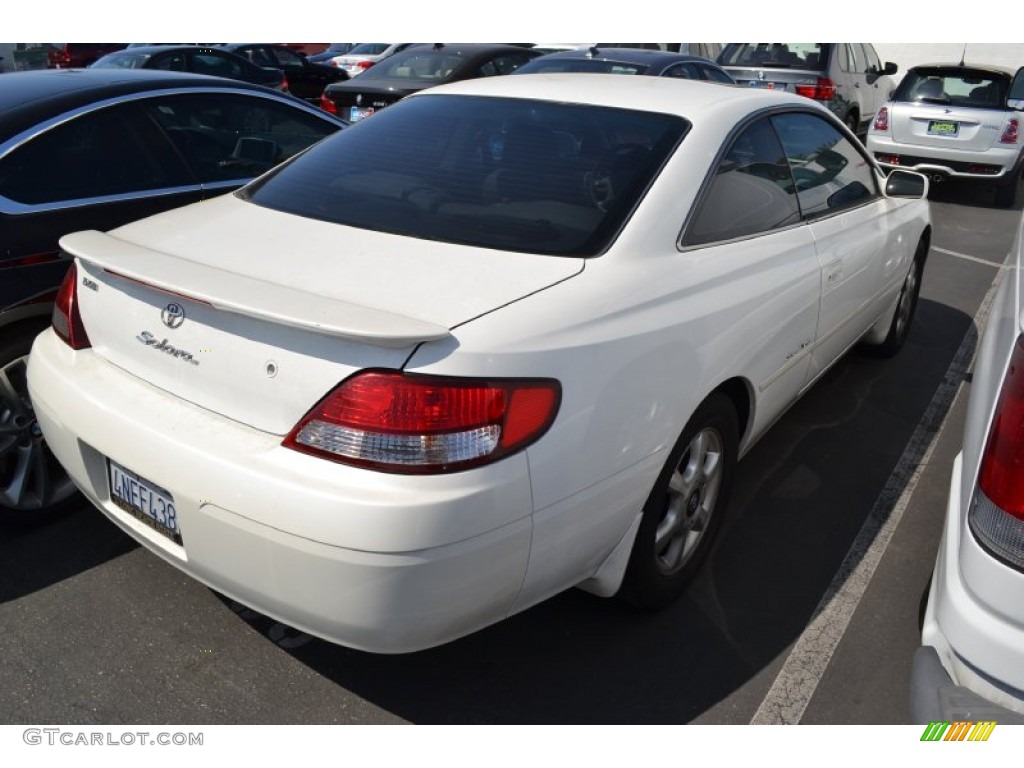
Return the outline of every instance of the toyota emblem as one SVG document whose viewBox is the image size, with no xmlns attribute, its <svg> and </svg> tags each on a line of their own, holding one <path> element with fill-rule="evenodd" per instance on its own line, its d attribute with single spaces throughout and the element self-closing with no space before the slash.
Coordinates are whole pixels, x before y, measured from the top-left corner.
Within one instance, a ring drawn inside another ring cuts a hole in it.
<svg viewBox="0 0 1024 768">
<path fill-rule="evenodd" d="M 161 311 L 161 320 L 169 329 L 175 329 L 181 326 L 185 318 L 185 313 L 183 308 L 180 304 L 174 303 L 170 303 Z"/>
</svg>

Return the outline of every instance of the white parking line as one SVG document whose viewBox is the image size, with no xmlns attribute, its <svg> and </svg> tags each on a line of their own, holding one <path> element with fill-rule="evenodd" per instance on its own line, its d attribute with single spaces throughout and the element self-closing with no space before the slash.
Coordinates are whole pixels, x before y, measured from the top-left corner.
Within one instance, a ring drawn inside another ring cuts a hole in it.
<svg viewBox="0 0 1024 768">
<path fill-rule="evenodd" d="M 1007 271 L 1004 265 L 982 262 L 999 269 L 955 355 L 923 416 L 838 571 L 815 610 L 812 620 L 797 640 L 778 675 L 750 722 L 754 724 L 794 724 L 799 723 L 900 521 L 933 450 L 976 351 L 979 329 L 984 327 L 997 289 Z M 933 246 L 932 250 L 962 256 Z"/>
<path fill-rule="evenodd" d="M 1001 270 L 1006 267 L 1006 263 L 1001 264 L 993 262 L 973 256 L 933 246 L 929 250 L 967 260 Z"/>
</svg>

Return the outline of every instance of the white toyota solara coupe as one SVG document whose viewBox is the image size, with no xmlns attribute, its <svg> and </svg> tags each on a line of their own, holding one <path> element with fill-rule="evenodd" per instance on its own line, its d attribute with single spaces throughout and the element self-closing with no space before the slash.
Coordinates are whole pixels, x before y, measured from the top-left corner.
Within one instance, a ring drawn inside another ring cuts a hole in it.
<svg viewBox="0 0 1024 768">
<path fill-rule="evenodd" d="M 378 652 L 408 652 L 453 640 L 574 586 L 657 609 L 677 597 L 700 565 L 720 523 L 737 458 L 839 357 L 858 341 L 887 356 L 903 345 L 913 315 L 931 234 L 925 177 L 905 170 L 884 176 L 852 135 L 828 111 L 803 97 L 702 82 L 583 74 L 485 78 L 424 91 L 330 138 L 233 194 L 114 229 L 71 234 L 60 241 L 75 263 L 58 296 L 53 324 L 34 344 L 28 371 L 30 397 L 45 438 L 82 492 L 129 535 L 194 578 L 283 622 L 340 644 Z"/>
</svg>

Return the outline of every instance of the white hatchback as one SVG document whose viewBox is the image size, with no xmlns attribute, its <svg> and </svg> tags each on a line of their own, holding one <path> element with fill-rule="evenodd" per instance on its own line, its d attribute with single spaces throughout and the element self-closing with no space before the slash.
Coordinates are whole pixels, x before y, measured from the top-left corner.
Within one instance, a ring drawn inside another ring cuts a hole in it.
<svg viewBox="0 0 1024 768">
<path fill-rule="evenodd" d="M 1024 120 L 1020 111 L 1024 106 L 1024 68 L 1016 71 L 981 65 L 960 64 L 915 66 L 908 71 L 890 100 L 876 115 L 867 137 L 867 148 L 884 168 L 910 168 L 930 175 L 934 181 L 956 178 L 981 182 L 995 186 L 995 203 L 1001 207 L 1011 207 L 1014 203 L 1024 162 Z"/>
<path fill-rule="evenodd" d="M 89 500 L 143 545 L 207 585 L 284 622 L 337 643 L 378 652 L 408 652 L 445 642 L 507 617 L 573 585 L 656 609 L 679 596 L 707 553 L 723 515 L 735 462 L 847 349 L 860 342 L 887 356 L 900 349 L 909 331 L 931 234 L 925 177 L 907 171 L 885 177 L 853 136 L 824 108 L 802 97 L 693 81 L 596 75 L 538 75 L 468 81 L 418 93 L 320 144 L 234 194 L 101 233 L 82 231 L 61 241 L 76 263 L 57 300 L 53 329 L 38 338 L 29 361 L 29 389 L 47 443 Z"/>
</svg>

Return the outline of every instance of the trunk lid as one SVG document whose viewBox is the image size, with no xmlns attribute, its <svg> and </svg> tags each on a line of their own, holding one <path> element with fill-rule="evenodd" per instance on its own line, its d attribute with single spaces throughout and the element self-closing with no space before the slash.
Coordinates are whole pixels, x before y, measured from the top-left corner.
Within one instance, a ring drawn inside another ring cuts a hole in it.
<svg viewBox="0 0 1024 768">
<path fill-rule="evenodd" d="M 418 343 L 445 338 L 457 325 L 581 272 L 582 260 L 502 252 L 411 239 L 326 223 L 265 209 L 230 195 L 137 222 L 109 233 L 83 232 L 63 237 L 60 246 L 80 260 L 79 306 L 95 352 L 128 372 L 183 399 L 237 421 L 274 434 L 286 434 L 309 408 L 345 377 L 365 368 L 400 368 Z"/>
</svg>

